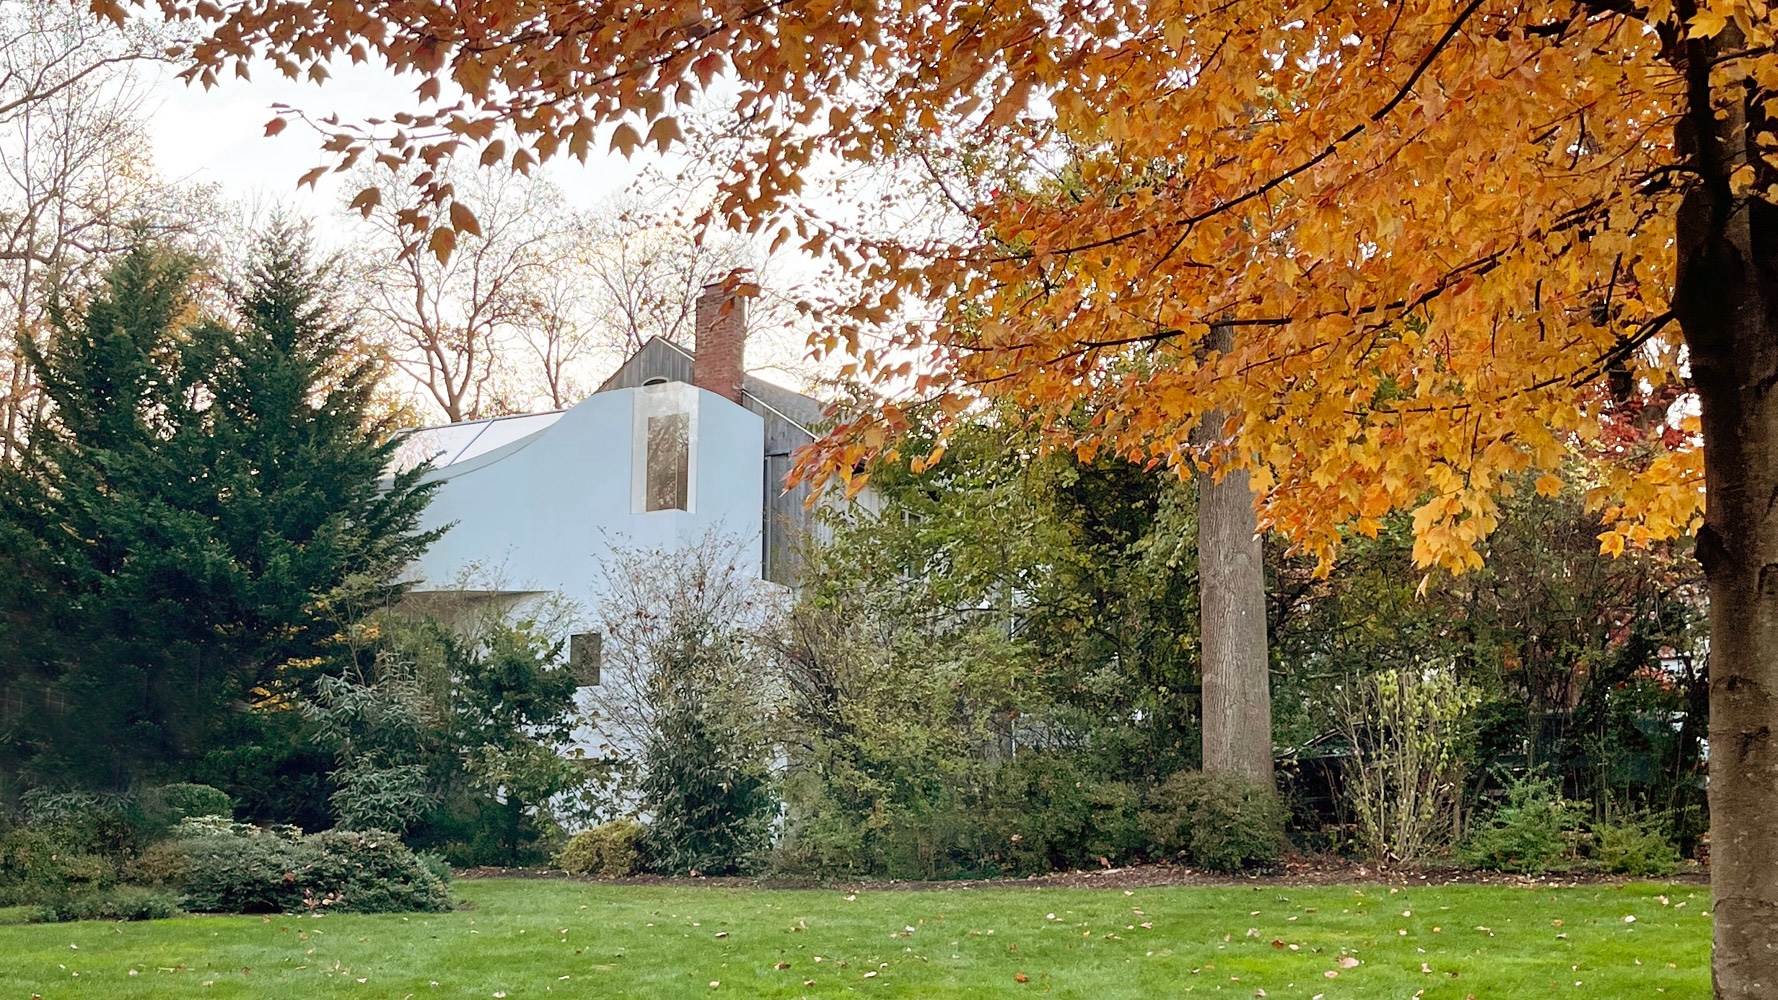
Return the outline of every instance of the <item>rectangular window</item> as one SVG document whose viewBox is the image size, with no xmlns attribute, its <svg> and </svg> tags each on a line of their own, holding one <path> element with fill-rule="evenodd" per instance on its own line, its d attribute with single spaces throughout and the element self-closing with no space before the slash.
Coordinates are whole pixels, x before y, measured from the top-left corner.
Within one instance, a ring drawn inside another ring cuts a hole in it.
<svg viewBox="0 0 1778 1000">
<path fill-rule="evenodd" d="M 689 477 L 689 414 L 680 412 L 652 415 L 647 418 L 646 511 L 669 510 L 687 510 Z"/>
<path fill-rule="evenodd" d="M 634 388 L 631 423 L 630 510 L 636 515 L 664 511 L 695 512 L 698 492 L 698 390 L 686 383 L 667 383 Z"/>
<path fill-rule="evenodd" d="M 579 633 L 571 635 L 569 646 L 569 666 L 579 686 L 596 686 L 600 684 L 602 661 L 602 633 Z"/>
</svg>

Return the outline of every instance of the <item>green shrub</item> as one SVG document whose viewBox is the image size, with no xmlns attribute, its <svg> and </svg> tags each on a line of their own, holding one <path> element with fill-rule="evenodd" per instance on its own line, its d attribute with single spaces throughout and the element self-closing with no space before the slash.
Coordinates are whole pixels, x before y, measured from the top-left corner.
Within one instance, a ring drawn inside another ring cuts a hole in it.
<svg viewBox="0 0 1778 1000">
<path fill-rule="evenodd" d="M 652 818 L 646 830 L 646 851 L 651 864 L 663 874 L 731 875 L 746 872 L 761 858 L 770 840 L 770 826 L 777 806 L 764 765 L 750 747 L 735 745 L 732 733 L 708 719 L 694 697 L 688 696 L 657 712 L 655 726 L 643 753 L 645 767 L 639 786 L 642 802 Z"/>
<path fill-rule="evenodd" d="M 1226 872 L 1272 863 L 1278 858 L 1283 836 L 1284 812 L 1275 790 L 1227 774 L 1185 771 L 1172 775 L 1154 791 L 1141 822 L 1155 848 L 1162 853 L 1182 854 L 1195 866 Z"/>
<path fill-rule="evenodd" d="M 110 887 L 116 880 L 116 866 L 109 858 L 86 852 L 83 845 L 71 846 L 55 830 L 23 827 L 0 834 L 0 905 L 39 904 L 69 892 Z"/>
<path fill-rule="evenodd" d="M 1135 788 L 1092 769 L 1081 754 L 1054 751 L 1021 751 L 1016 758 L 954 760 L 942 763 L 895 758 L 889 753 L 861 768 L 856 757 L 837 755 L 791 773 L 782 782 L 788 813 L 773 856 L 773 868 L 781 874 L 827 878 L 860 876 L 917 879 L 975 878 L 1034 873 L 1123 862 L 1145 852 L 1147 841 L 1140 819 L 1140 797 Z"/>
<path fill-rule="evenodd" d="M 351 831 L 333 830 L 306 837 L 304 841 L 318 847 L 324 860 L 323 866 L 308 873 L 314 882 L 313 895 L 329 893 L 337 900 L 334 909 L 372 913 L 426 911 L 437 912 L 451 909 L 447 886 L 396 836 L 385 831 Z"/>
<path fill-rule="evenodd" d="M 159 833 L 136 799 L 131 796 L 35 789 L 21 796 L 27 827 L 47 832 L 65 849 L 71 852 L 121 857 L 151 842 Z"/>
<path fill-rule="evenodd" d="M 443 881 L 393 835 L 380 832 L 331 831 L 297 839 L 256 831 L 250 834 L 214 833 L 188 837 L 175 846 L 187 856 L 182 881 L 186 909 L 205 912 L 263 913 L 300 911 L 319 907 L 352 912 L 442 911 L 450 908 L 449 893 Z"/>
<path fill-rule="evenodd" d="M 794 876 L 853 877 L 864 875 L 886 875 L 877 857 L 867 847 L 866 817 L 838 802 L 832 784 L 810 769 L 791 774 L 783 784 L 789 811 L 783 833 L 774 849 L 772 867 L 777 873 Z"/>
<path fill-rule="evenodd" d="M 1579 805 L 1563 798 L 1555 782 L 1545 777 L 1530 776 L 1510 782 L 1505 797 L 1482 826 L 1476 829 L 1459 852 L 1460 859 L 1473 867 L 1512 872 L 1536 873 L 1570 867 L 1575 856 L 1583 817 Z"/>
<path fill-rule="evenodd" d="M 608 878 L 619 878 L 634 875 L 642 869 L 642 850 L 647 831 L 643 825 L 632 820 L 618 819 L 575 834 L 555 859 L 556 866 L 572 874 L 591 874 Z"/>
<path fill-rule="evenodd" d="M 1648 820 L 1632 820 L 1624 822 L 1593 825 L 1594 846 L 1592 859 L 1595 866 L 1608 872 L 1642 876 L 1666 874 L 1674 869 L 1680 861 L 1680 854 L 1659 824 Z"/>
<path fill-rule="evenodd" d="M 107 888 L 92 888 L 62 893 L 37 907 L 33 917 L 39 922 L 60 922 L 80 920 L 134 920 L 161 919 L 177 915 L 181 912 L 178 895 L 168 891 L 135 886 L 121 885 Z"/>
<path fill-rule="evenodd" d="M 416 852 L 416 857 L 424 867 L 436 877 L 443 884 L 448 886 L 454 878 L 454 872 L 450 861 L 442 854 L 432 851 Z"/>
<path fill-rule="evenodd" d="M 170 828 L 189 818 L 214 816 L 232 819 L 234 812 L 234 802 L 227 793 L 205 784 L 179 783 L 148 789 L 139 795 L 138 800 L 146 817 L 158 827 Z"/>
<path fill-rule="evenodd" d="M 121 871 L 122 880 L 129 884 L 154 887 L 175 886 L 183 883 L 190 869 L 190 856 L 177 841 L 163 841 L 147 848 L 141 853 L 125 862 Z"/>
<path fill-rule="evenodd" d="M 1090 773 L 1068 756 L 1029 752 L 995 766 L 991 781 L 991 801 L 985 804 L 992 851 L 999 857 L 1006 874 L 1030 874 L 1077 867 L 1089 868 L 1127 858 L 1141 850 L 1145 840 L 1139 820 L 1139 795 L 1130 785 Z"/>
<path fill-rule="evenodd" d="M 320 861 L 319 850 L 301 841 L 256 831 L 244 834 L 215 832 L 184 838 L 171 846 L 185 856 L 183 875 L 177 884 L 183 889 L 185 908 L 199 912 L 254 913 L 284 912 L 304 909 L 304 890 L 311 886 L 302 876 Z"/>
</svg>

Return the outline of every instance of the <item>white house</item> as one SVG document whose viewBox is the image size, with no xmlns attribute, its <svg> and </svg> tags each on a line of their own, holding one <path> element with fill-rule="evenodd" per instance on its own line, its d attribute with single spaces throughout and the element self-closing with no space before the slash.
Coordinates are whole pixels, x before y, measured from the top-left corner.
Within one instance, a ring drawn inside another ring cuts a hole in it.
<svg viewBox="0 0 1778 1000">
<path fill-rule="evenodd" d="M 599 601 L 601 559 L 617 547 L 670 550 L 700 543 L 713 529 L 746 545 L 741 567 L 752 575 L 788 586 L 796 573 L 794 540 L 807 526 L 806 488 L 783 488 L 795 448 L 811 439 L 823 407 L 811 398 L 745 375 L 746 301 L 713 284 L 697 302 L 697 355 L 660 337 L 650 340 L 592 395 L 567 410 L 478 420 L 405 432 L 399 446 L 398 465 L 434 462 L 427 479 L 441 483 L 425 515 L 425 527 L 451 527 L 410 570 L 417 602 L 444 597 L 513 606 L 538 595 L 560 594 L 590 609 Z M 586 683 L 597 683 L 598 638 L 576 635 L 569 656 Z"/>
</svg>

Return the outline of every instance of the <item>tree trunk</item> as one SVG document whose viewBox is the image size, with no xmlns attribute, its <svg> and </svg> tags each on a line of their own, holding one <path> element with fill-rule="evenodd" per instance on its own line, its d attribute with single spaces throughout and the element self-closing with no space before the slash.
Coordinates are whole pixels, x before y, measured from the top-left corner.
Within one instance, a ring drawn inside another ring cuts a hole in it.
<svg viewBox="0 0 1778 1000">
<path fill-rule="evenodd" d="M 1677 228 L 1678 279 L 1672 304 L 1689 349 L 1691 376 L 1702 407 L 1707 511 L 1696 549 L 1707 578 L 1711 640 L 1708 662 L 1711 844 L 1714 927 L 1714 995 L 1723 1000 L 1778 996 L 1778 821 L 1778 751 L 1773 731 L 1778 724 L 1778 472 L 1778 234 L 1778 209 L 1755 198 L 1734 195 L 1728 178 L 1737 166 L 1760 160 L 1748 155 L 1753 135 L 1764 127 L 1757 104 L 1741 98 L 1713 103 L 1710 82 L 1711 43 L 1731 49 L 1741 43 L 1732 23 L 1716 40 L 1690 40 L 1687 45 L 1688 112 L 1677 139 L 1700 175 L 1680 206 Z"/>
<path fill-rule="evenodd" d="M 1233 774 L 1270 788 L 1274 782 L 1268 669 L 1269 665 L 1262 549 L 1247 472 L 1231 472 L 1219 482 L 1202 472 L 1197 475 L 1203 761 L 1204 770 Z M 1219 412 L 1207 413 L 1199 439 L 1203 444 L 1221 438 L 1224 418 Z M 1226 350 L 1232 341 L 1229 327 L 1214 328 L 1208 346 L 1217 351 Z"/>
</svg>

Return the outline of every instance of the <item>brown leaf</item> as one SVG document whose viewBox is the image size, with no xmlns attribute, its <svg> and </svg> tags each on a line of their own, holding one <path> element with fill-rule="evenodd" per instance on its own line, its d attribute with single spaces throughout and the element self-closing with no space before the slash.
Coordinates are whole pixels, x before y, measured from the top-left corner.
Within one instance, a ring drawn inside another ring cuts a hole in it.
<svg viewBox="0 0 1778 1000">
<path fill-rule="evenodd" d="M 448 262 L 456 243 L 456 232 L 448 227 L 441 227 L 433 230 L 430 238 L 429 245 L 432 252 L 441 263 Z"/>
<path fill-rule="evenodd" d="M 373 185 L 362 190 L 353 198 L 349 204 L 350 209 L 359 211 L 363 216 L 368 218 L 374 208 L 381 203 L 381 190 Z"/>
</svg>

